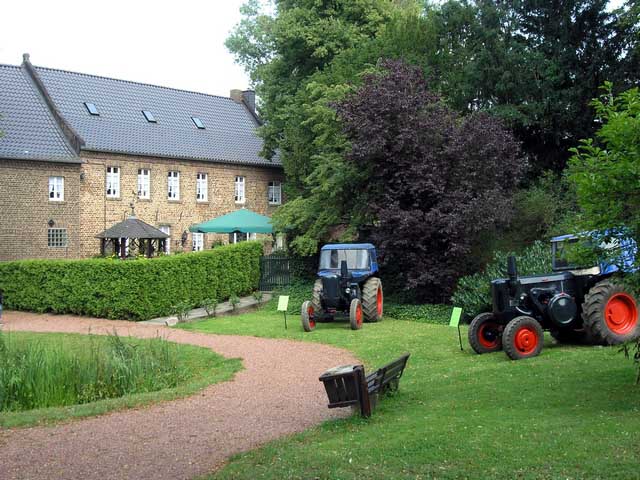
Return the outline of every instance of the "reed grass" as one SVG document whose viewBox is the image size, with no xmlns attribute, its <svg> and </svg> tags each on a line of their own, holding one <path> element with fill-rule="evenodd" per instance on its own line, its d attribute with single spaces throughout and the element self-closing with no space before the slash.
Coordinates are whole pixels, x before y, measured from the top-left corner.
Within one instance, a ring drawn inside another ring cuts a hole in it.
<svg viewBox="0 0 640 480">
<path fill-rule="evenodd" d="M 133 394 L 151 392 L 174 387 L 189 379 L 192 374 L 181 360 L 177 345 L 159 337 L 148 340 L 143 340 L 119 337 L 115 332 L 107 336 L 90 335 L 63 341 L 59 336 L 54 343 L 43 336 L 0 333 L 0 412 L 15 412 L 49 407 L 81 404 Z"/>
</svg>

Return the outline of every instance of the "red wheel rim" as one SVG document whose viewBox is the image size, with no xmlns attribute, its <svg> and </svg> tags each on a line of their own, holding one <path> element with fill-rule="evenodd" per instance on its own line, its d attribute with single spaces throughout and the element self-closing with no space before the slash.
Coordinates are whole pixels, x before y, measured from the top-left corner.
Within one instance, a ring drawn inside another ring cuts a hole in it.
<svg viewBox="0 0 640 480">
<path fill-rule="evenodd" d="M 383 312 L 383 300 L 382 289 L 379 287 L 377 291 L 377 296 L 376 300 L 377 304 L 377 312 L 378 316 L 381 316 Z"/>
<path fill-rule="evenodd" d="M 314 310 L 313 306 L 310 305 L 307 309 L 308 319 L 309 319 L 308 322 L 311 329 L 315 328 L 316 323 L 314 317 Z"/>
<path fill-rule="evenodd" d="M 533 353 L 536 349 L 539 343 L 539 339 L 536 330 L 528 326 L 524 326 L 517 331 L 514 338 L 515 344 L 516 349 L 522 354 L 527 355 Z"/>
<path fill-rule="evenodd" d="M 628 334 L 634 330 L 638 321 L 638 312 L 636 303 L 633 297 L 625 293 L 616 293 L 608 301 L 605 307 L 604 314 L 606 323 L 609 329 L 614 333 L 620 335 Z"/>
<path fill-rule="evenodd" d="M 360 303 L 358 303 L 356 310 L 356 322 L 358 326 L 361 326 L 362 324 L 362 319 L 363 315 L 362 311 L 362 307 Z"/>
<path fill-rule="evenodd" d="M 486 348 L 490 349 L 495 348 L 499 345 L 500 339 L 498 332 L 498 325 L 493 322 L 488 322 L 481 324 L 478 330 L 478 340 L 481 345 Z"/>
</svg>

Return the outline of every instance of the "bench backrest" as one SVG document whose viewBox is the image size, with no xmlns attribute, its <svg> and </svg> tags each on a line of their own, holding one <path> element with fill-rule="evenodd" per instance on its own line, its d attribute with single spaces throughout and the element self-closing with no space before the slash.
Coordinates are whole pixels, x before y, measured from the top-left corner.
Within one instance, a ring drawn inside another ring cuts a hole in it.
<svg viewBox="0 0 640 480">
<path fill-rule="evenodd" d="M 382 382 L 385 383 L 385 380 L 395 378 L 399 379 L 402 375 L 407 363 L 410 354 L 407 353 L 402 356 L 396 360 L 386 365 L 382 368 L 384 372 Z"/>
<path fill-rule="evenodd" d="M 402 375 L 410 354 L 406 353 L 397 359 L 385 365 L 367 377 L 367 385 L 369 392 L 380 390 L 384 389 L 391 381 L 398 380 Z"/>
</svg>

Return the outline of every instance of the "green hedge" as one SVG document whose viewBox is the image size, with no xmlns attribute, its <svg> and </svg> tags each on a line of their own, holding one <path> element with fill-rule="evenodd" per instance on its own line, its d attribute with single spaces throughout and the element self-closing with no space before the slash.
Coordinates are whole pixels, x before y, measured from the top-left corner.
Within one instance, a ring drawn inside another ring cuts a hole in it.
<svg viewBox="0 0 640 480">
<path fill-rule="evenodd" d="M 389 302 L 385 301 L 384 310 L 385 317 L 422 323 L 449 324 L 452 308 L 450 305 L 436 304 L 406 304 Z"/>
<path fill-rule="evenodd" d="M 186 302 L 195 308 L 206 298 L 226 299 L 232 295 L 241 295 L 249 293 L 258 287 L 260 272 L 260 257 L 262 253 L 262 244 L 255 242 L 243 242 L 206 251 L 151 259 L 141 259 L 126 261 L 107 259 L 67 260 L 29 260 L 0 263 L 0 287 L 4 292 L 4 306 L 9 309 L 39 312 L 67 313 L 114 319 L 143 320 L 170 314 L 173 305 L 179 302 Z"/>
</svg>

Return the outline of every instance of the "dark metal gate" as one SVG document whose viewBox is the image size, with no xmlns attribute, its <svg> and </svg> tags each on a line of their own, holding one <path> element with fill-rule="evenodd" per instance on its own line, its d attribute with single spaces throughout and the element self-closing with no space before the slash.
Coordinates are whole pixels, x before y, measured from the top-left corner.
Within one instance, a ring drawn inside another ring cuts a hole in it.
<svg viewBox="0 0 640 480">
<path fill-rule="evenodd" d="M 273 290 L 278 287 L 289 285 L 291 278 L 291 264 L 292 260 L 288 257 L 273 255 L 261 257 L 261 265 L 260 290 L 265 291 Z"/>
</svg>

